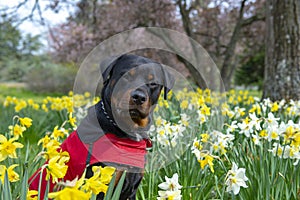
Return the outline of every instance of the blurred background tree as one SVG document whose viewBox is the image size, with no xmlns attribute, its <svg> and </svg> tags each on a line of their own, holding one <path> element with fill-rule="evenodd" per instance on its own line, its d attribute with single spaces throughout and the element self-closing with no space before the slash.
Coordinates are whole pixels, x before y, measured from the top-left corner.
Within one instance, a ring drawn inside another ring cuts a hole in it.
<svg viewBox="0 0 300 200">
<path fill-rule="evenodd" d="M 284 1 L 275 0 L 271 1 L 267 1 L 266 11 L 267 15 L 267 20 L 266 49 L 266 56 L 265 79 L 264 92 L 263 97 L 268 97 L 274 100 L 287 99 L 285 100 L 294 99 L 300 99 L 300 0 L 282 0 Z"/>
<path fill-rule="evenodd" d="M 0 28 L 1 26 L 0 37 L 0 80 L 5 81 L 14 80 L 19 81 L 23 81 L 23 78 L 27 71 L 34 65 L 38 64 L 39 58 L 34 55 L 41 48 L 41 44 L 39 41 L 39 36 L 32 36 L 28 34 L 22 35 L 19 29 L 12 24 L 18 19 L 13 18 L 9 18 L 4 15 L 0 16 Z"/>
<path fill-rule="evenodd" d="M 97 44 L 118 33 L 139 27 L 160 27 L 173 29 L 186 34 L 201 44 L 208 52 L 219 68 L 226 90 L 238 85 L 262 87 L 262 82 L 265 70 L 264 58 L 265 52 L 265 40 L 266 24 L 265 20 L 266 6 L 266 0 L 171 0 L 130 0 L 126 1 L 116 0 L 81 0 L 75 1 L 58 0 L 47 3 L 45 9 L 60 12 L 64 6 L 69 8 L 70 15 L 63 23 L 48 27 L 48 50 L 39 54 L 48 61 L 57 67 L 65 67 L 74 72 L 86 56 Z M 168 53 L 151 50 L 138 53 L 148 56 L 176 68 L 195 81 L 200 86 L 204 87 L 199 80 L 201 77 L 195 73 L 193 67 L 185 60 L 175 55 Z M 44 11 L 39 0 L 32 4 L 30 15 L 21 19 L 14 19 L 15 21 L 34 20 L 45 25 Z M 14 9 L 18 9 L 25 5 L 30 0 L 24 0 Z M 1 13 L 10 13 L 5 9 L 0 9 Z M 66 75 L 70 73 L 67 69 Z M 49 71 L 48 67 L 43 67 Z"/>
</svg>

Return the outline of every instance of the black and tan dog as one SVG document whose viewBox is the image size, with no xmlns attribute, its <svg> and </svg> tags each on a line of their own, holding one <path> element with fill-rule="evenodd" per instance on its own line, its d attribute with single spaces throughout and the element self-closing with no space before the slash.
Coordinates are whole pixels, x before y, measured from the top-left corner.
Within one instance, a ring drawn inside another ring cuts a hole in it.
<svg viewBox="0 0 300 200">
<path fill-rule="evenodd" d="M 101 93 L 101 101 L 94 106 L 89 108 L 87 116 L 82 120 L 77 130 L 72 133 L 64 142 L 61 146 L 63 151 L 68 151 L 70 155 L 70 160 L 68 163 L 68 170 L 64 180 L 72 180 L 82 175 L 87 167 L 86 176 L 89 177 L 93 176 L 91 168 L 95 165 L 106 166 L 114 166 L 117 170 L 117 178 L 121 176 L 122 172 L 126 170 L 126 176 L 120 199 L 124 200 L 128 199 L 131 200 L 135 199 L 137 189 L 143 177 L 143 173 L 145 164 L 146 148 L 151 144 L 147 134 L 152 122 L 152 114 L 154 107 L 157 102 L 163 88 L 165 97 L 169 90 L 173 87 L 174 79 L 159 63 L 147 58 L 130 54 L 125 54 L 102 62 L 101 67 L 103 82 L 103 87 Z M 40 177 L 35 174 L 30 180 L 30 189 L 37 189 Z M 102 199 L 104 194 L 99 194 L 96 199 Z M 46 187 L 42 185 L 42 193 Z M 50 190 L 55 186 L 51 185 Z"/>
</svg>

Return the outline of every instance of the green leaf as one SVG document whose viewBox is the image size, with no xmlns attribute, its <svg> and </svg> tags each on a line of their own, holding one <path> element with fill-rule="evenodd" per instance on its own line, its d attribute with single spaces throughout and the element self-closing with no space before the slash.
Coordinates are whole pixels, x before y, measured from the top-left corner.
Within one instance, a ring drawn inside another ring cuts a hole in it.
<svg viewBox="0 0 300 200">
<path fill-rule="evenodd" d="M 116 174 L 114 174 L 110 182 L 108 189 L 104 198 L 104 200 L 110 200 L 113 193 L 115 180 L 116 178 Z"/>
<path fill-rule="evenodd" d="M 119 200 L 119 199 L 122 189 L 123 184 L 125 180 L 126 175 L 126 171 L 124 171 L 119 181 L 114 193 L 112 199 L 110 200 Z"/>
<path fill-rule="evenodd" d="M 21 188 L 20 200 L 26 200 L 27 196 L 28 184 L 28 170 L 26 166 L 25 165 L 25 169 L 23 178 Z"/>
<path fill-rule="evenodd" d="M 3 190 L 3 194 L 4 200 L 12 200 L 11 192 L 10 183 L 8 177 L 7 170 L 5 173 L 4 183 Z"/>
</svg>

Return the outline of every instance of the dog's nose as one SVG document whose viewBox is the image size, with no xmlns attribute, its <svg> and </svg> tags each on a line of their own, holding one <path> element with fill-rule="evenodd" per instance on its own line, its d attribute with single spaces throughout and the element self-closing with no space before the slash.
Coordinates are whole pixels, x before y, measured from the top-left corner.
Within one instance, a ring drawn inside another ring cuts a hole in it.
<svg viewBox="0 0 300 200">
<path fill-rule="evenodd" d="M 139 90 L 136 90 L 132 92 L 131 95 L 133 102 L 137 105 L 141 105 L 147 100 L 147 96 L 146 95 L 143 91 Z"/>
</svg>

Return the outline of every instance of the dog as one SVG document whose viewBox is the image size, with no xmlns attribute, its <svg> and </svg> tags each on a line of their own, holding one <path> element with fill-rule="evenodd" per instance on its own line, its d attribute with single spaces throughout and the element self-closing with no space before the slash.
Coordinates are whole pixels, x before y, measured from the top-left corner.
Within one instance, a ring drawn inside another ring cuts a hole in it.
<svg viewBox="0 0 300 200">
<path fill-rule="evenodd" d="M 87 179 L 93 175 L 92 166 L 111 166 L 116 168 L 116 183 L 124 171 L 126 171 L 126 175 L 119 200 L 135 200 L 138 187 L 141 182 L 143 177 L 147 151 L 146 148 L 151 146 L 151 141 L 148 136 L 147 133 L 152 123 L 152 114 L 159 98 L 162 90 L 164 90 L 164 99 L 172 88 L 174 84 L 174 77 L 160 64 L 148 58 L 131 54 L 123 54 L 123 55 L 111 57 L 100 64 L 100 69 L 103 80 L 103 86 L 101 92 L 101 101 L 88 109 L 88 114 L 81 122 L 76 131 L 70 134 L 68 138 L 62 143 L 61 147 L 62 151 L 67 151 L 70 156 L 65 180 L 73 180 L 77 177 L 81 177 L 85 170 Z M 29 179 L 30 189 L 38 190 L 40 177 L 39 170 Z M 42 181 L 41 192 L 42 199 L 46 188 L 46 181 Z M 104 193 L 97 194 L 97 200 L 104 199 Z M 54 184 L 50 184 L 50 191 L 54 189 Z"/>
</svg>

